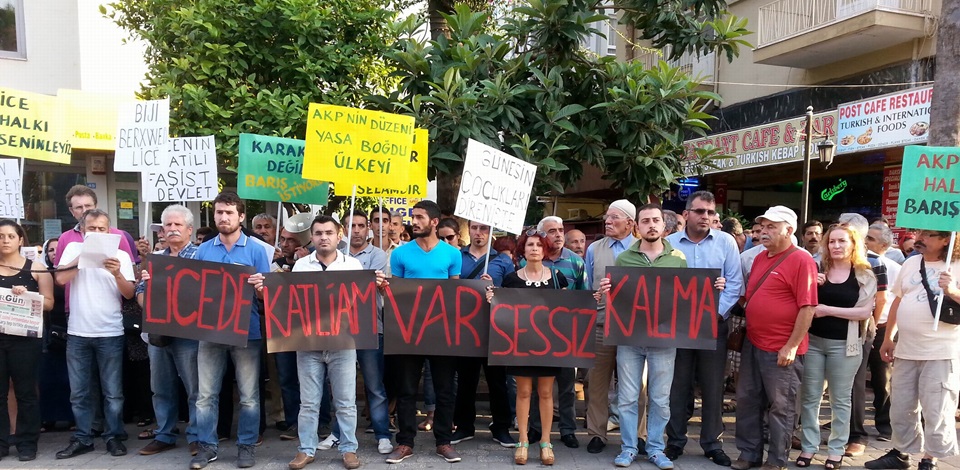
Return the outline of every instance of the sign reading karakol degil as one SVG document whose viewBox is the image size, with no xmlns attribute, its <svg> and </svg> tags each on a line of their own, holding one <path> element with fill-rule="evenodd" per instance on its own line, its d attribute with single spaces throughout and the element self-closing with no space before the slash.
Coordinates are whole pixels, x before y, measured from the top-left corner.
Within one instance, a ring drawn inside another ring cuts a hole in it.
<svg viewBox="0 0 960 470">
<path fill-rule="evenodd" d="M 853 153 L 867 150 L 899 146 L 926 142 L 929 125 L 930 106 L 934 87 L 928 86 L 879 96 L 864 100 L 843 104 L 838 107 L 838 143 L 837 154 Z"/>
<path fill-rule="evenodd" d="M 329 193 L 329 182 L 301 178 L 305 148 L 305 142 L 301 140 L 242 133 L 240 136 L 237 190 L 240 198 L 322 205 L 327 205 Z"/>
<path fill-rule="evenodd" d="M 718 168 L 703 168 L 703 173 L 708 174 L 802 161 L 804 141 L 802 134 L 805 128 L 805 116 L 735 131 L 712 135 L 702 138 L 684 141 L 687 161 L 693 162 L 695 149 L 710 145 L 720 148 L 723 155 L 727 155 L 733 157 L 716 161 Z M 814 115 L 814 133 L 834 137 L 836 133 L 837 114 L 835 110 Z M 687 176 L 697 174 L 697 170 L 688 165 L 684 172 Z M 810 157 L 815 159 L 819 156 L 814 152 Z"/>
</svg>

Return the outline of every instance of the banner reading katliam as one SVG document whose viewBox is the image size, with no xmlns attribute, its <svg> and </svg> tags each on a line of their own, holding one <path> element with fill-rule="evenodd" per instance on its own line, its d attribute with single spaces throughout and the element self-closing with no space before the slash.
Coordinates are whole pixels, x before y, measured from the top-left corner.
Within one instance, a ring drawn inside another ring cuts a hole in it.
<svg viewBox="0 0 960 470">
<path fill-rule="evenodd" d="M 5 218 L 20 219 L 24 218 L 24 207 L 22 186 L 22 182 L 20 176 L 20 161 L 16 159 L 0 159 L 0 218 Z"/>
<path fill-rule="evenodd" d="M 468 143 L 455 215 L 469 220 L 483 223 L 518 235 L 522 230 L 530 195 L 537 170 L 536 166 L 491 147 L 471 139 Z"/>
<path fill-rule="evenodd" d="M 162 169 L 167 163 L 169 120 L 169 98 L 158 100 L 125 102 L 119 106 L 117 118 L 118 124 L 115 149 L 114 171 L 143 173 L 152 169 Z"/>
<path fill-rule="evenodd" d="M 355 271 L 275 273 L 266 275 L 264 280 L 265 330 L 268 352 L 341 350 L 352 349 L 378 349 L 379 342 L 376 275 L 373 270 Z"/>
<path fill-rule="evenodd" d="M 305 154 L 302 178 L 329 181 L 342 188 L 365 187 L 365 194 L 372 197 L 380 195 L 380 190 L 388 189 L 411 193 L 415 191 L 410 180 L 409 170 L 412 154 L 415 121 L 414 117 L 347 107 L 313 103 L 309 105 Z"/>
<path fill-rule="evenodd" d="M 254 294 L 254 289 L 247 281 L 256 270 L 248 266 L 208 262 L 168 256 L 146 255 L 145 260 L 150 279 L 146 284 L 143 318 L 143 331 L 147 333 L 199 340 L 242 347 L 246 347 Z"/>
<path fill-rule="evenodd" d="M 21 295 L 14 295 L 10 289 L 0 287 L 0 333 L 10 335 L 38 338 L 43 336 L 43 296 L 33 292 L 26 292 Z"/>
<path fill-rule="evenodd" d="M 56 97 L 27 92 L 6 88 L 0 88 L 0 155 L 39 160 L 57 163 L 70 164 L 72 147 L 64 123 L 64 118 Z"/>
<path fill-rule="evenodd" d="M 911 228 L 944 231 L 960 231 L 960 186 L 957 182 L 960 171 L 960 147 L 950 147 L 906 146 L 903 155 L 899 198 L 896 221 L 898 226 Z"/>
<path fill-rule="evenodd" d="M 305 142 L 301 140 L 242 133 L 240 137 L 237 190 L 241 198 L 259 200 L 289 202 L 305 204 L 327 205 L 329 192 L 329 183 L 317 180 L 304 179 L 301 175 L 304 160 Z"/>
<path fill-rule="evenodd" d="M 160 166 L 151 166 L 143 172 L 141 177 L 143 200 L 147 202 L 206 201 L 214 200 L 218 192 L 218 183 L 216 145 L 214 136 L 205 136 L 201 137 L 180 137 L 168 139 L 168 152 L 162 159 L 166 163 Z"/>
</svg>

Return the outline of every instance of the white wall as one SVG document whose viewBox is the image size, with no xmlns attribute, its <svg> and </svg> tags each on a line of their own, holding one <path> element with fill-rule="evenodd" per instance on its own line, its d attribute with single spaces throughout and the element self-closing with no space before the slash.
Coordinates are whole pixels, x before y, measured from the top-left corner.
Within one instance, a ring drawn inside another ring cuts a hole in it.
<svg viewBox="0 0 960 470">
<path fill-rule="evenodd" d="M 38 93 L 54 95 L 58 88 L 80 88 L 79 65 L 80 58 L 76 12 L 77 6 L 75 0 L 23 0 L 24 13 L 26 60 L 0 58 L 0 86 Z"/>
<path fill-rule="evenodd" d="M 117 26 L 109 18 L 105 18 L 99 11 L 99 6 L 105 2 L 98 0 L 75 0 L 77 4 L 77 20 L 79 27 L 80 79 L 80 89 L 84 91 L 129 95 L 140 90 L 140 84 L 147 70 L 144 60 L 145 45 L 140 41 L 127 40 L 125 45 L 123 40 L 129 37 L 128 33 Z"/>
</svg>

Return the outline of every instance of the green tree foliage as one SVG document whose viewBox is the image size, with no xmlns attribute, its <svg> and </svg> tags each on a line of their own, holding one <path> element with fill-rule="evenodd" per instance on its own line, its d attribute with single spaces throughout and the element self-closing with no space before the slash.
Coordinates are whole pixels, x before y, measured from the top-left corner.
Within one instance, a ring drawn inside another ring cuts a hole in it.
<svg viewBox="0 0 960 470">
<path fill-rule="evenodd" d="M 400 38 L 388 56 L 399 80 L 397 91 L 371 98 L 371 102 L 382 109 L 416 115 L 419 126 L 431 129 L 430 164 L 432 173 L 453 177 L 440 180 L 439 201 L 442 207 L 453 207 L 467 140 L 473 139 L 504 150 L 540 166 L 542 190 L 562 191 L 582 176 L 584 165 L 591 164 L 603 169 L 605 177 L 631 197 L 642 197 L 663 189 L 681 173 L 684 162 L 682 143 L 686 134 L 704 134 L 709 116 L 697 109 L 709 100 L 720 100 L 715 94 L 697 89 L 698 82 L 662 61 L 649 70 L 638 62 L 623 63 L 609 57 L 598 57 L 580 46 L 588 35 L 600 33 L 590 24 L 611 19 L 597 12 L 602 4 L 595 0 L 527 0 L 510 9 L 504 18 L 491 18 L 489 12 L 475 12 L 459 4 L 453 14 L 444 15 L 450 33 L 426 43 L 416 37 L 421 25 L 417 19 L 407 19 L 396 28 Z M 747 31 L 743 20 L 724 16 L 724 1 L 660 1 L 627 0 L 619 3 L 636 23 L 658 28 L 659 37 L 670 37 L 676 54 L 685 50 L 737 52 Z M 716 150 L 698 150 L 697 162 L 709 165 Z M 653 2 L 661 9 L 650 9 Z"/>
</svg>

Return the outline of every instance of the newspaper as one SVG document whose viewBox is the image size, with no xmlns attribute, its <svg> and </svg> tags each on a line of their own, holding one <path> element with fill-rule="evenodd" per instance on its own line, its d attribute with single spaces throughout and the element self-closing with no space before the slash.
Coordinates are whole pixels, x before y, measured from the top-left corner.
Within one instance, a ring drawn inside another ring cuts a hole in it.
<svg viewBox="0 0 960 470">
<path fill-rule="evenodd" d="M 14 295 L 11 289 L 5 288 L 0 288 L 0 333 L 11 335 L 41 338 L 43 333 L 43 296 L 34 292 L 27 292 L 21 295 Z"/>
</svg>

